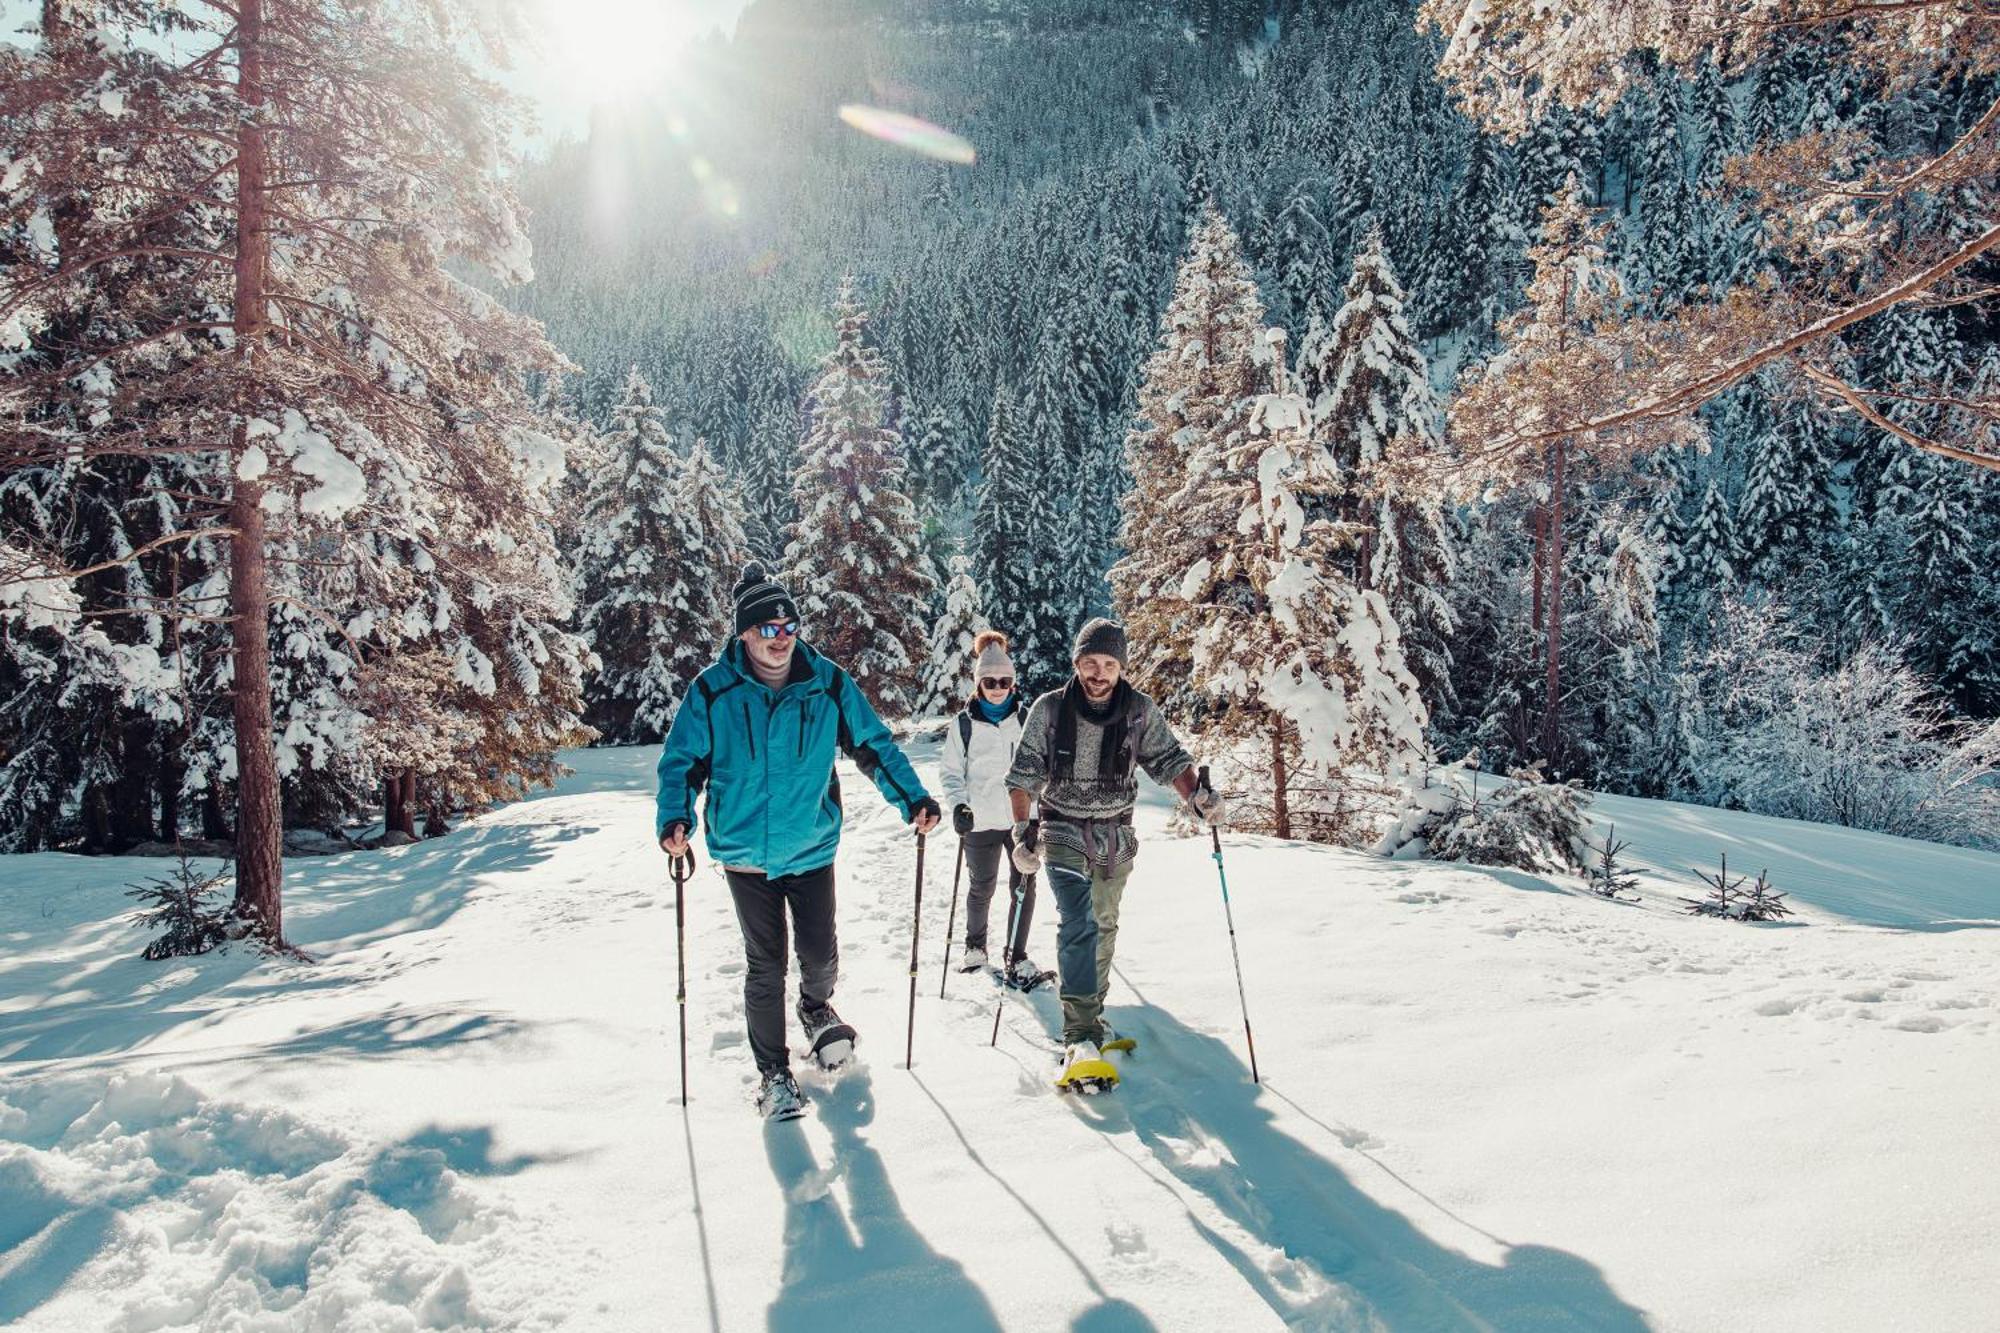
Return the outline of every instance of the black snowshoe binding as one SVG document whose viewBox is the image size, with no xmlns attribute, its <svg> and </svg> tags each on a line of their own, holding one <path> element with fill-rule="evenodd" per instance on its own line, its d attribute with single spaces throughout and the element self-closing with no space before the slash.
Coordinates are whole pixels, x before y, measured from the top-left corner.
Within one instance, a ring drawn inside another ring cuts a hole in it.
<svg viewBox="0 0 2000 1333">
<path fill-rule="evenodd" d="M 858 1035 L 852 1027 L 842 1022 L 836 1011 L 828 1003 L 812 1007 L 802 997 L 796 1009 L 807 1038 L 811 1055 L 820 1068 L 829 1071 L 839 1070 L 851 1060 Z"/>
<path fill-rule="evenodd" d="M 773 1071 L 765 1074 L 755 1103 L 761 1116 L 770 1121 L 789 1121 L 803 1116 L 810 1102 L 800 1088 L 789 1069 Z"/>
<path fill-rule="evenodd" d="M 1003 973 L 999 974 L 999 979 L 1006 988 L 1023 992 L 1031 992 L 1055 980 L 1057 974 L 1052 970 L 1040 970 L 1031 961 L 1023 956 L 1012 960 Z"/>
</svg>

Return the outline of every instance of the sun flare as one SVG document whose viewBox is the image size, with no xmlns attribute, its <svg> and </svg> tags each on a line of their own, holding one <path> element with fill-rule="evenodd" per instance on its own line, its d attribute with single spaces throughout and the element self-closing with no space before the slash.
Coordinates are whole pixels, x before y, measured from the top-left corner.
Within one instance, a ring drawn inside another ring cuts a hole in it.
<svg viewBox="0 0 2000 1333">
<path fill-rule="evenodd" d="M 699 33 L 699 24 L 686 5 L 669 0 L 539 0 L 535 8 L 538 48 L 550 65 L 549 74 L 598 103 L 658 90 L 669 83 L 686 49 Z"/>
</svg>

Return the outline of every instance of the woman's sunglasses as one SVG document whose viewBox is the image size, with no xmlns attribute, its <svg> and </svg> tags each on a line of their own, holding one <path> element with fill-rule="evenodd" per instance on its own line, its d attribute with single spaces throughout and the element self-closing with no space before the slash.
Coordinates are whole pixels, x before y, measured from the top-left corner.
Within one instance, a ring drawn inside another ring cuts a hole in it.
<svg viewBox="0 0 2000 1333">
<path fill-rule="evenodd" d="M 985 690 L 1004 689 L 1011 689 L 1014 683 L 1014 678 L 1010 676 L 1004 677 L 982 677 L 979 682 L 981 688 Z"/>
<path fill-rule="evenodd" d="M 767 640 L 781 637 L 796 638 L 800 631 L 800 623 L 796 618 L 789 621 L 760 623 L 753 627 L 759 637 Z"/>
</svg>

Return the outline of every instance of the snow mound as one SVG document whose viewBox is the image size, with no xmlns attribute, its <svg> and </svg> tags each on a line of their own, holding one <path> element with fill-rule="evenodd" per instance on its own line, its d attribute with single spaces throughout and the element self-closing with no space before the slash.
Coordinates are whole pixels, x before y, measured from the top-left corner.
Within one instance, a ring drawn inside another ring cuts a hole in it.
<svg viewBox="0 0 2000 1333">
<path fill-rule="evenodd" d="M 523 1237 L 523 1221 L 508 1207 L 480 1202 L 465 1188 L 441 1148 L 418 1142 L 370 1146 L 276 1108 L 218 1101 L 175 1074 L 94 1074 L 0 1085 L 0 1323 L 23 1318 L 36 1327 L 314 1329 L 513 1328 L 527 1316 L 504 1297 L 481 1300 L 509 1253 L 499 1236 Z"/>
</svg>

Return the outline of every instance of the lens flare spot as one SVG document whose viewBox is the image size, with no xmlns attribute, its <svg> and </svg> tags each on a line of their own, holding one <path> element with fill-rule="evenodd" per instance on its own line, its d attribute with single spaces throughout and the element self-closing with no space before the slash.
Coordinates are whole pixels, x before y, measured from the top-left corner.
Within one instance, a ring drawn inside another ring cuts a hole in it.
<svg viewBox="0 0 2000 1333">
<path fill-rule="evenodd" d="M 971 166 L 976 160 L 976 153 L 972 145 L 962 137 L 932 123 L 901 113 L 854 104 L 840 106 L 838 114 L 842 121 L 863 133 L 887 143 L 935 160 Z"/>
</svg>

